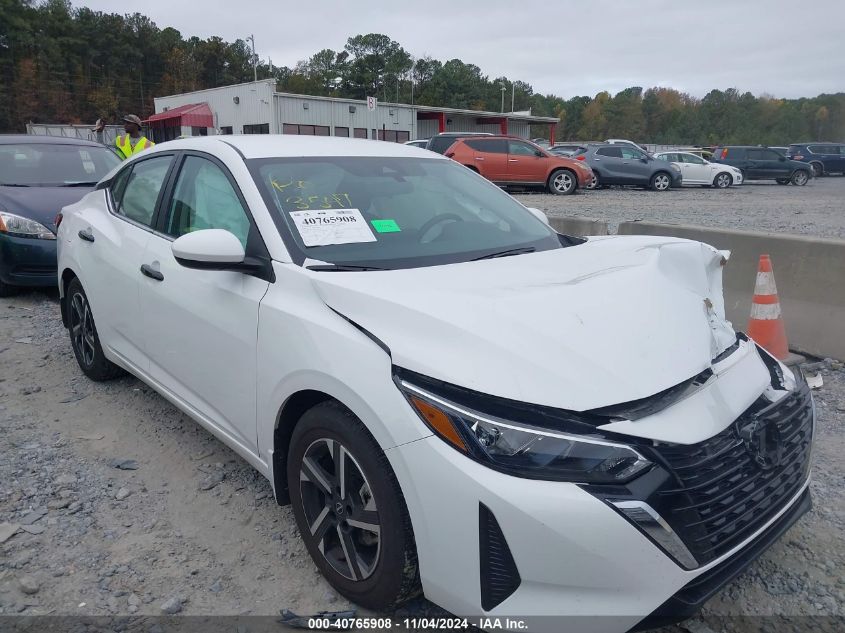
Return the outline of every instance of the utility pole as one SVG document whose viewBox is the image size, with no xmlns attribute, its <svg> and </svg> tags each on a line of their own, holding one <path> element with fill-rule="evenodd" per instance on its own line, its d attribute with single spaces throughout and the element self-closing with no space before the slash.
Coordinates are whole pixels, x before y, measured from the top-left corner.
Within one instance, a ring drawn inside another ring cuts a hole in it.
<svg viewBox="0 0 845 633">
<path fill-rule="evenodd" d="M 254 35 L 252 34 L 246 38 L 247 41 L 251 41 L 252 45 L 252 57 L 254 72 L 254 81 L 257 81 L 257 58 L 255 44 Z"/>
<path fill-rule="evenodd" d="M 514 112 L 515 90 L 515 83 L 512 83 L 512 95 L 511 112 Z"/>
<path fill-rule="evenodd" d="M 504 114 L 504 97 L 506 88 L 505 87 L 503 83 L 499 85 L 502 87 L 500 88 L 501 92 L 501 107 L 500 112 Z"/>
</svg>

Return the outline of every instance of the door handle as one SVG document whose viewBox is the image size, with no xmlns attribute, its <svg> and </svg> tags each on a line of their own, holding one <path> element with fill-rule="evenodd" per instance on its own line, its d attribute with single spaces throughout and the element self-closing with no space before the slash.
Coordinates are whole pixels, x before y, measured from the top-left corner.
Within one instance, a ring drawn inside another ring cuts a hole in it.
<svg viewBox="0 0 845 633">
<path fill-rule="evenodd" d="M 96 240 L 93 234 L 89 229 L 85 229 L 78 232 L 78 237 L 83 240 L 92 243 Z"/>
<path fill-rule="evenodd" d="M 483 161 L 485 160 L 484 157 L 475 157 L 475 160 L 478 161 Z"/>
<path fill-rule="evenodd" d="M 160 271 L 153 269 L 149 264 L 143 264 L 140 268 L 141 273 L 146 276 L 157 281 L 164 281 L 164 276 Z"/>
<path fill-rule="evenodd" d="M 508 159 L 508 162 L 519 162 L 518 159 Z"/>
</svg>

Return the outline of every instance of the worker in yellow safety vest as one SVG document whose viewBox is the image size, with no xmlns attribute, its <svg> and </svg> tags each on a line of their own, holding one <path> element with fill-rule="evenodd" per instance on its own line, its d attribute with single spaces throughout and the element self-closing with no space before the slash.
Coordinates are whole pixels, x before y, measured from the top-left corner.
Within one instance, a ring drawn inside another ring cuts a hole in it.
<svg viewBox="0 0 845 633">
<path fill-rule="evenodd" d="M 117 136 L 115 140 L 115 144 L 123 159 L 128 158 L 142 151 L 155 145 L 154 143 L 141 134 L 141 119 L 132 113 L 123 117 L 124 127 L 126 134 Z"/>
</svg>

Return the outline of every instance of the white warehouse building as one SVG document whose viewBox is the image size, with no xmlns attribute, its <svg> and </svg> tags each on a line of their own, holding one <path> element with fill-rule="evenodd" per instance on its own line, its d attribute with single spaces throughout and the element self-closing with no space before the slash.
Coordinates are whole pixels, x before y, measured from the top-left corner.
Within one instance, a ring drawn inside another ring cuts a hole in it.
<svg viewBox="0 0 845 633">
<path fill-rule="evenodd" d="M 558 118 L 533 116 L 528 112 L 499 113 L 396 103 L 376 103 L 372 110 L 364 100 L 299 95 L 277 92 L 275 79 L 258 81 L 155 98 L 155 113 L 145 121 L 153 140 L 159 142 L 183 135 L 238 134 L 297 134 L 365 138 L 399 142 L 428 138 L 440 132 L 490 132 L 529 138 L 531 125 L 549 125 L 552 143 Z"/>
</svg>

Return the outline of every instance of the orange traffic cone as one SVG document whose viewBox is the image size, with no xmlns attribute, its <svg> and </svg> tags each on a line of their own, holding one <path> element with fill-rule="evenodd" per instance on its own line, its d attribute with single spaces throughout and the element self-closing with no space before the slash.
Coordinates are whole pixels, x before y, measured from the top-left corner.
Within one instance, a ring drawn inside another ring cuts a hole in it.
<svg viewBox="0 0 845 633">
<path fill-rule="evenodd" d="M 771 260 L 768 254 L 760 255 L 759 266 L 755 286 L 747 332 L 750 337 L 757 343 L 778 359 L 784 361 L 790 356 L 772 266 Z"/>
</svg>

